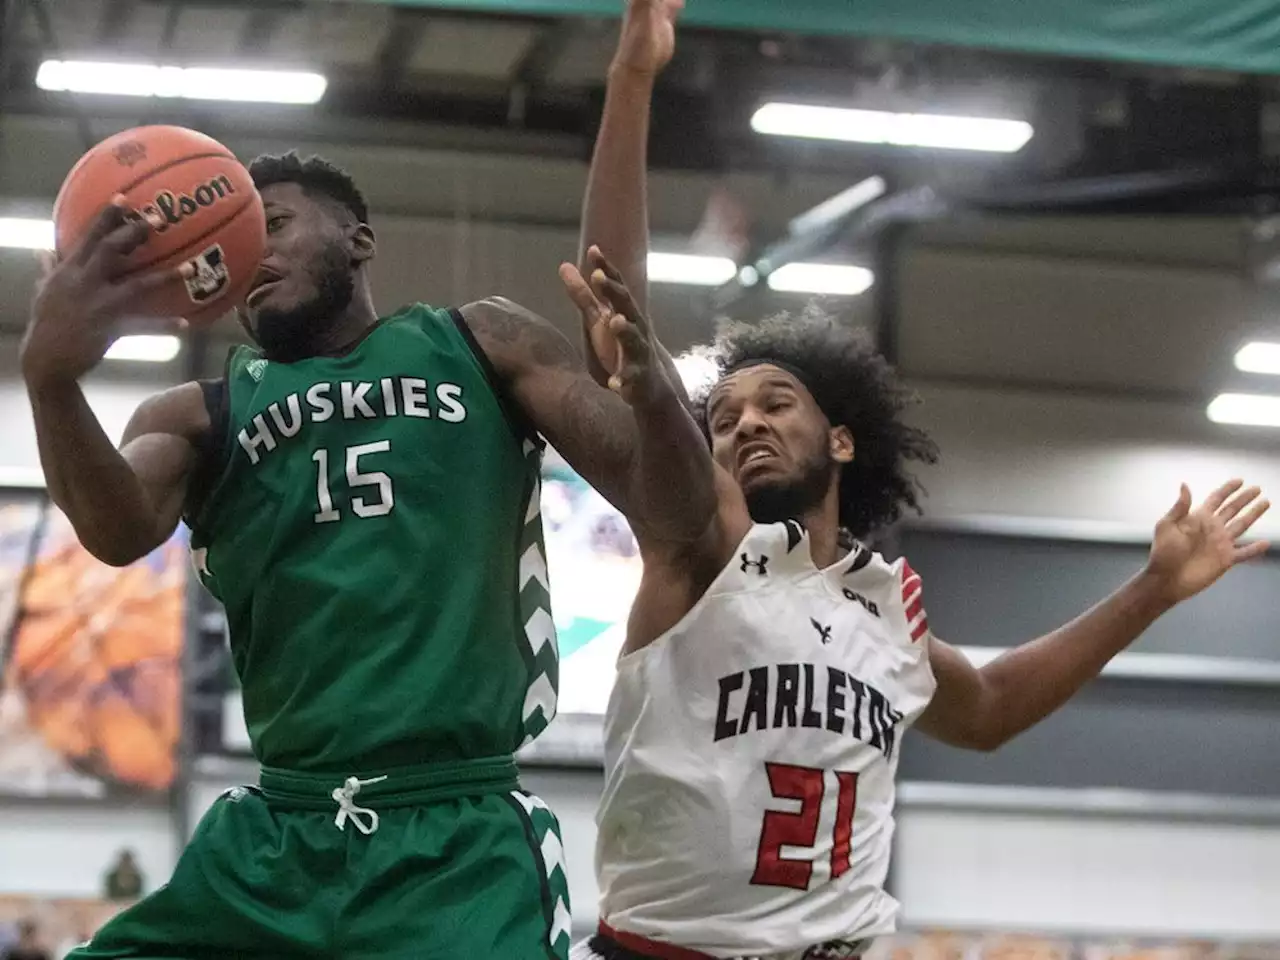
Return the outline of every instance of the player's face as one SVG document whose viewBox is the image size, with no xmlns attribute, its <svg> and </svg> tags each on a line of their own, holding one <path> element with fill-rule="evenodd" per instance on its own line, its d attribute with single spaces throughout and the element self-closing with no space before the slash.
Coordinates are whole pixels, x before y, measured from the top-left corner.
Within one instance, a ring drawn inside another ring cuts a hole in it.
<svg viewBox="0 0 1280 960">
<path fill-rule="evenodd" d="M 838 479 L 837 465 L 831 451 L 831 432 L 828 422 L 811 395 L 790 373 L 767 364 L 741 370 L 721 381 L 713 390 L 708 402 L 708 422 L 714 459 L 738 481 L 754 521 L 771 522 L 804 515 L 819 503 Z"/>
<path fill-rule="evenodd" d="M 329 323 L 334 322 L 351 302 L 354 291 L 354 268 L 343 229 L 330 206 L 309 196 L 294 182 L 270 185 L 261 191 L 266 214 L 267 248 L 254 286 L 246 299 L 242 315 L 252 335 L 267 352 L 280 355 L 308 355 L 308 346 Z"/>
</svg>

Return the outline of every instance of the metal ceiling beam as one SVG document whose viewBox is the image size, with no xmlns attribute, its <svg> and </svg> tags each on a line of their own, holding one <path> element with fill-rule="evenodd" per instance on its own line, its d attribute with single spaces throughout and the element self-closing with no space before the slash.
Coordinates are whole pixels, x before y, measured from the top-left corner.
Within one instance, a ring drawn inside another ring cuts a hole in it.
<svg viewBox="0 0 1280 960">
<path fill-rule="evenodd" d="M 1171 214 L 1217 216 L 1237 214 L 1261 216 L 1280 208 L 1280 165 L 1260 164 L 1248 167 L 1203 167 L 1147 172 L 1046 183 L 1022 188 L 1002 188 L 983 194 L 943 197 L 928 187 L 899 193 L 834 219 L 819 221 L 813 229 L 801 229 L 767 247 L 756 260 L 771 270 L 818 255 L 835 246 L 868 250 L 877 272 L 877 286 L 887 277 L 890 287 L 877 292 L 877 331 L 883 350 L 896 351 L 894 257 L 907 227 L 958 212 L 1027 215 L 1082 215 L 1145 216 Z M 739 278 L 716 290 L 711 304 L 720 313 L 758 290 L 762 283 L 744 285 Z"/>
<path fill-rule="evenodd" d="M 384 91 L 393 91 L 404 76 L 411 58 L 421 42 L 427 26 L 427 17 L 422 11 L 396 9 L 378 55 L 377 64 L 380 85 Z"/>
<path fill-rule="evenodd" d="M 545 84 L 546 79 L 576 35 L 576 27 L 572 21 L 556 21 L 543 27 L 511 72 L 511 83 L 509 93 L 509 120 L 518 126 L 523 126 L 527 120 L 528 102 L 531 95 Z"/>
</svg>

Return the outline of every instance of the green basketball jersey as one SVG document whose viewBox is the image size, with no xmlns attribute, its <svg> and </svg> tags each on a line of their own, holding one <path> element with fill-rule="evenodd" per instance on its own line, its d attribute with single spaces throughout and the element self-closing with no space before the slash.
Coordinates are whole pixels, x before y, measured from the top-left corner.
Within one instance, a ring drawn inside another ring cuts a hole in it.
<svg viewBox="0 0 1280 960">
<path fill-rule="evenodd" d="M 226 366 L 225 427 L 216 479 L 189 518 L 194 559 L 203 582 L 225 607 L 250 739 L 259 762 L 273 767 L 340 772 L 507 755 L 539 734 L 554 715 L 558 677 L 557 649 L 549 601 L 539 505 L 540 443 L 504 405 L 487 362 L 457 313 L 416 304 L 383 321 L 349 355 L 278 364 L 248 346 L 235 349 Z"/>
</svg>

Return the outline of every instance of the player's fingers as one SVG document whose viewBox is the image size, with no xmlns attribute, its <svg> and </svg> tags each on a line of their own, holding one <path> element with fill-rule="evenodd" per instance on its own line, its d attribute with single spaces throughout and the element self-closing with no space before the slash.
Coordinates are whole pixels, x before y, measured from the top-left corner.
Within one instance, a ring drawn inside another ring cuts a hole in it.
<svg viewBox="0 0 1280 960">
<path fill-rule="evenodd" d="M 1231 495 L 1243 487 L 1244 483 L 1243 479 L 1232 479 L 1221 486 L 1207 497 L 1203 507 L 1215 514 Z"/>
<path fill-rule="evenodd" d="M 1217 516 L 1224 522 L 1229 521 L 1240 513 L 1261 495 L 1261 489 L 1256 486 L 1251 486 L 1242 489 L 1224 503 L 1217 511 Z"/>
<path fill-rule="evenodd" d="M 1180 491 L 1179 496 L 1175 503 L 1162 520 L 1169 522 L 1177 522 L 1185 518 L 1190 513 L 1191 499 L 1191 494 L 1188 487 L 1185 483 L 1180 486 Z"/>
<path fill-rule="evenodd" d="M 559 269 L 560 278 L 570 299 L 579 310 L 594 321 L 599 319 L 604 307 L 576 266 L 568 263 L 562 263 Z"/>
<path fill-rule="evenodd" d="M 603 271 L 607 277 L 620 284 L 625 285 L 625 280 L 621 273 L 603 253 L 598 246 L 592 246 L 588 252 L 588 257 L 592 272 L 598 269 Z"/>
<path fill-rule="evenodd" d="M 96 251 L 101 241 L 127 221 L 127 208 L 122 195 L 117 195 L 101 211 L 80 243 L 69 258 L 82 267 L 86 264 Z"/>
<path fill-rule="evenodd" d="M 114 299 L 117 304 L 126 308 L 130 303 L 139 301 L 153 292 L 168 284 L 188 279 L 195 275 L 195 267 L 189 262 L 184 262 L 175 267 L 141 272 L 116 285 Z"/>
<path fill-rule="evenodd" d="M 99 243 L 96 251 L 86 268 L 91 271 L 98 270 L 102 276 L 112 277 L 120 273 L 127 258 L 146 242 L 153 231 L 148 222 L 139 218 L 129 220 L 110 233 Z"/>
<path fill-rule="evenodd" d="M 602 269 L 592 273 L 592 288 L 596 296 L 611 306 L 614 313 L 620 314 L 637 327 L 647 331 L 646 319 L 636 303 L 629 289 L 622 283 L 607 276 Z"/>
<path fill-rule="evenodd" d="M 1232 519 L 1226 526 L 1226 533 L 1234 541 L 1243 536 L 1261 517 L 1267 513 L 1271 505 L 1268 500 L 1263 499 L 1255 502 L 1248 510 Z"/>
<path fill-rule="evenodd" d="M 1247 562 L 1263 555 L 1269 550 L 1271 545 L 1269 541 L 1262 540 L 1253 542 L 1236 548 L 1233 554 L 1233 562 L 1238 563 Z"/>
<path fill-rule="evenodd" d="M 609 320 L 610 330 L 618 343 L 624 358 L 624 362 L 632 367 L 641 366 L 647 363 L 649 351 L 647 341 L 642 332 L 631 322 L 621 315 L 616 314 Z"/>
</svg>

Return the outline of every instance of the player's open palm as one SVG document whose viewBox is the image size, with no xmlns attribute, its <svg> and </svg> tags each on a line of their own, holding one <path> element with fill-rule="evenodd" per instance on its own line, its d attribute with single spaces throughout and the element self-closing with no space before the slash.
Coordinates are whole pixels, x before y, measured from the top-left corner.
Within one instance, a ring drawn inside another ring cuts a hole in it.
<svg viewBox="0 0 1280 960">
<path fill-rule="evenodd" d="M 101 362 L 111 343 L 121 332 L 120 322 L 129 316 L 130 307 L 141 301 L 147 293 L 173 280 L 174 269 L 127 274 L 126 258 L 144 242 L 150 229 L 146 222 L 129 216 L 124 207 L 113 204 L 104 209 L 80 245 L 58 263 L 51 256 L 43 262 L 44 275 L 37 288 L 26 333 L 21 346 L 22 370 L 28 382 L 74 381 Z M 177 319 L 150 324 L 170 329 L 183 323 Z"/>
<path fill-rule="evenodd" d="M 673 57 L 675 45 L 675 22 L 684 6 L 684 0 L 628 0 L 619 46 L 614 61 L 615 68 L 621 68 L 652 76 L 661 72 Z"/>
<path fill-rule="evenodd" d="M 1264 540 L 1241 545 L 1241 540 L 1270 507 L 1269 501 L 1263 498 L 1258 487 L 1245 487 L 1242 480 L 1233 480 L 1217 489 L 1198 507 L 1193 510 L 1190 490 L 1184 483 L 1175 506 L 1157 523 L 1147 570 L 1161 579 L 1169 602 L 1176 603 L 1191 597 L 1207 588 L 1235 565 L 1263 554 L 1270 545 Z"/>
</svg>

